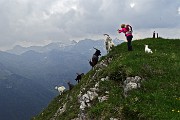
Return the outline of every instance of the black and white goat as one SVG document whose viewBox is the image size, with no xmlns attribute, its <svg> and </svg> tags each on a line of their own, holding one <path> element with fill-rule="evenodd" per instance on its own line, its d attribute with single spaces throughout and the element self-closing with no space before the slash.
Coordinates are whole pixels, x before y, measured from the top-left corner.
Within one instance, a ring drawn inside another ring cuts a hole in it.
<svg viewBox="0 0 180 120">
<path fill-rule="evenodd" d="M 89 61 L 89 64 L 93 67 L 96 65 L 99 59 L 99 56 L 101 56 L 101 51 L 96 48 L 93 48 L 97 51 L 93 54 L 92 58 L 93 59 Z"/>
<path fill-rule="evenodd" d="M 114 48 L 114 44 L 111 38 L 108 34 L 104 34 L 104 36 L 108 36 L 107 37 L 105 41 L 105 45 L 107 52 L 108 54 L 112 48 L 113 46 Z"/>
<path fill-rule="evenodd" d="M 79 83 L 82 78 L 82 77 L 84 74 L 85 73 L 78 74 L 80 73 L 76 73 L 77 75 L 76 79 L 75 80 Z"/>
</svg>

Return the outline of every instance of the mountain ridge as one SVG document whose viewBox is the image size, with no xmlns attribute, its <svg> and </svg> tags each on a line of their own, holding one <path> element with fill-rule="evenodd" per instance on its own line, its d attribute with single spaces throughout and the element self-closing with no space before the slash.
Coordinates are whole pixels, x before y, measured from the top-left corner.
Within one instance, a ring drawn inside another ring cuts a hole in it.
<svg viewBox="0 0 180 120">
<path fill-rule="evenodd" d="M 48 106 L 48 107 L 41 111 L 40 114 L 32 118 L 32 120 L 79 120 L 83 119 L 104 120 L 108 119 L 113 120 L 117 120 L 121 119 L 123 120 L 146 119 L 150 120 L 153 119 L 157 119 L 161 120 L 168 119 L 178 119 L 179 113 L 178 114 L 179 108 L 178 109 L 179 100 L 179 92 L 178 81 L 180 78 L 178 71 L 180 67 L 179 60 L 180 62 L 179 52 L 180 48 L 177 47 L 180 45 L 180 39 L 173 40 L 160 38 L 156 39 L 147 38 L 147 39 L 133 41 L 132 43 L 134 50 L 129 52 L 127 51 L 127 47 L 126 43 L 122 43 L 116 47 L 114 47 L 110 53 L 102 57 L 97 66 L 97 67 L 89 71 L 83 78 L 72 90 L 68 90 L 63 93 L 63 95 L 55 97 Z M 144 44 L 148 44 L 151 49 L 154 50 L 152 54 L 145 53 L 144 48 Z M 138 81 L 135 79 L 140 79 L 140 84 L 134 83 L 125 83 L 128 81 Z M 127 92 L 127 86 L 130 85 L 131 90 L 130 88 Z M 104 63 L 107 59 L 109 61 L 104 66 Z M 123 94 L 127 94 L 127 96 Z M 86 95 L 86 99 L 84 98 Z"/>
<path fill-rule="evenodd" d="M 106 54 L 104 46 L 104 40 L 97 41 L 88 39 L 90 40 L 85 40 L 71 46 L 64 47 L 60 50 L 52 48 L 47 52 L 37 52 L 33 50 L 28 50 L 19 55 L 11 53 L 4 51 L 0 51 L 0 80 L 2 87 L 0 99 L 6 103 L 2 103 L 4 111 L 1 111 L 0 119 L 7 120 L 11 119 L 16 120 L 20 120 L 16 116 L 20 116 L 22 111 L 27 112 L 21 118 L 22 120 L 27 119 L 34 115 L 43 108 L 46 107 L 50 100 L 58 94 L 54 87 L 57 85 L 63 85 L 67 87 L 66 81 L 70 81 L 72 84 L 76 84 L 75 78 L 77 73 L 82 73 L 82 72 L 86 73 L 91 68 L 88 62 L 89 59 L 91 59 L 92 55 L 95 51 L 92 47 L 96 47 L 102 51 L 102 54 Z M 17 107 L 11 107 L 11 111 L 9 111 L 10 107 L 4 107 L 12 104 Z M 15 88 L 11 85 L 14 85 L 14 82 L 17 82 L 17 87 Z M 14 91 L 15 96 L 10 95 L 10 91 Z M 22 105 L 20 101 L 27 107 L 29 108 L 28 110 Z M 24 87 L 26 84 L 31 85 L 30 87 Z M 43 94 L 38 97 L 37 95 L 41 92 Z M 34 98 L 30 101 L 27 99 L 31 97 Z M 36 100 L 39 101 L 39 104 L 36 104 Z M 34 107 L 37 110 L 30 110 Z M 4 94 L 8 93 L 9 97 Z M 29 94 L 30 96 L 26 95 L 25 93 Z M 10 100 L 5 100 L 9 98 Z M 12 113 L 17 113 L 15 114 L 10 114 Z M 8 114 L 12 115 L 10 115 L 7 117 Z M 44 99 L 41 101 L 39 100 Z M 19 103 L 19 108 L 18 106 Z"/>
<path fill-rule="evenodd" d="M 97 43 L 101 41 L 101 44 L 105 41 L 101 39 L 97 40 L 87 39 L 83 39 L 85 40 L 79 40 L 81 41 L 77 42 L 74 40 L 73 40 L 69 43 L 56 42 L 50 43 L 44 46 L 37 46 L 23 47 L 19 45 L 17 45 L 13 48 L 9 50 L 6 50 L 6 52 L 18 55 L 20 55 L 28 51 L 32 51 L 30 50 L 41 53 L 50 52 L 52 50 L 68 51 L 72 49 L 75 49 L 77 45 L 78 46 L 82 46 L 82 44 L 84 44 L 85 42 L 85 44 L 89 43 L 90 44 Z M 124 41 L 122 40 L 120 40 L 116 38 L 117 39 L 112 40 L 114 41 L 116 45 L 119 44 L 120 44 Z"/>
</svg>

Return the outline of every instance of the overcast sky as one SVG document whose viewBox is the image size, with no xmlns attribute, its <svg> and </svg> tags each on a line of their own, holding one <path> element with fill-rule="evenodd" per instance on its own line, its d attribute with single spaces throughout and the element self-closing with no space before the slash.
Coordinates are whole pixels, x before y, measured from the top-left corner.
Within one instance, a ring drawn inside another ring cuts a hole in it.
<svg viewBox="0 0 180 120">
<path fill-rule="evenodd" d="M 0 50 L 5 50 L 11 48 L 16 45 L 28 46 L 35 45 L 45 45 L 51 42 L 67 42 L 70 40 L 81 40 L 85 38 L 94 39 L 104 39 L 103 33 L 107 33 L 110 34 L 112 38 L 126 39 L 123 34 L 117 34 L 117 30 L 122 23 L 129 24 L 133 27 L 134 33 L 134 39 L 139 39 L 149 37 L 151 37 L 154 30 L 159 33 L 159 36 L 167 38 L 180 38 L 180 0 L 0 0 Z"/>
</svg>

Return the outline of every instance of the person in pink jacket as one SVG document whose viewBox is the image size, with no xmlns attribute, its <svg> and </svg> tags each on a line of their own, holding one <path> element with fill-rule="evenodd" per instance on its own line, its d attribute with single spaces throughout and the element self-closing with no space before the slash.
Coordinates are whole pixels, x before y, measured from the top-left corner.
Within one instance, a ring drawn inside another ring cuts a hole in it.
<svg viewBox="0 0 180 120">
<path fill-rule="evenodd" d="M 132 27 L 129 25 L 122 24 L 121 27 L 120 31 L 118 28 L 118 33 L 122 33 L 122 31 L 125 35 L 127 40 L 128 51 L 132 51 L 132 47 L 131 42 L 133 37 L 132 32 Z"/>
</svg>

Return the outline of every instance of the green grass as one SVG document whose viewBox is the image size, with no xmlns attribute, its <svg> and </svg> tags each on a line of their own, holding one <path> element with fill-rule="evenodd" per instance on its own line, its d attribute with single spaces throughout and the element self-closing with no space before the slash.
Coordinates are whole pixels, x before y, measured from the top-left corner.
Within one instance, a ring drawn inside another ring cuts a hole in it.
<svg viewBox="0 0 180 120">
<path fill-rule="evenodd" d="M 109 91 L 109 100 L 99 103 L 97 99 L 93 102 L 93 106 L 86 109 L 89 118 L 96 120 L 102 119 L 107 120 L 112 117 L 117 118 L 128 120 L 176 120 L 180 119 L 180 82 L 179 84 L 180 76 L 180 40 L 158 39 L 147 38 L 147 39 L 133 41 L 132 43 L 134 51 L 127 51 L 127 47 L 126 43 L 124 43 L 113 48 L 113 49 L 107 56 L 103 56 L 102 59 L 112 57 L 113 61 L 108 65 L 108 67 L 99 72 L 96 80 L 99 81 L 103 77 L 109 76 L 111 81 L 105 81 L 100 83 L 100 89 L 99 96 L 103 95 L 105 91 Z M 96 71 L 89 71 L 84 77 L 80 83 L 71 91 L 67 91 L 63 96 L 59 96 L 55 98 L 43 112 L 43 117 L 42 113 L 35 117 L 36 120 L 47 120 L 52 117 L 57 110 L 61 105 L 61 103 L 67 102 L 67 111 L 56 118 L 62 120 L 69 120 L 77 117 L 79 110 L 79 104 L 77 101 L 77 96 L 82 88 L 88 88 L 92 87 L 95 83 L 90 79 Z M 122 83 L 127 76 L 138 76 L 136 75 L 143 77 L 141 88 L 129 92 L 129 97 L 125 98 L 122 95 L 123 92 L 122 87 Z M 153 50 L 153 54 L 148 54 L 144 52 L 144 45 L 146 44 Z M 67 95 L 71 96 L 73 98 L 68 100 Z M 61 102 L 57 101 L 61 100 Z"/>
</svg>

